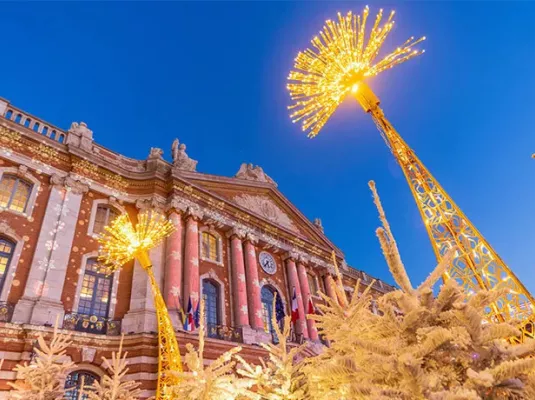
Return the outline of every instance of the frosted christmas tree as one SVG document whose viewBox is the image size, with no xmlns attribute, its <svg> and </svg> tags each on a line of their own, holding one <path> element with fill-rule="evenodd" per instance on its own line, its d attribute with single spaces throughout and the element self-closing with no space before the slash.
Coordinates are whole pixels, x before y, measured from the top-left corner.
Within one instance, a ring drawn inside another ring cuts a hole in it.
<svg viewBox="0 0 535 400">
<path fill-rule="evenodd" d="M 369 182 L 383 227 L 376 231 L 391 274 L 401 289 L 385 295 L 378 300 L 380 316 L 371 312 L 369 288 L 361 293 L 358 283 L 353 297 L 347 305 L 325 296 L 326 305 L 318 305 L 324 314 L 312 316 L 321 332 L 329 338 L 331 345 L 323 354 L 311 360 L 304 370 L 308 379 L 311 399 L 425 399 L 436 400 L 533 399 L 535 391 L 535 359 L 525 357 L 533 353 L 535 344 L 531 341 L 521 345 L 511 345 L 508 339 L 520 334 L 517 328 L 507 323 L 487 324 L 484 318 L 486 307 L 505 293 L 480 291 L 468 297 L 454 279 L 446 281 L 435 298 L 432 288 L 449 265 L 457 250 L 453 248 L 425 281 L 415 289 L 408 277 L 373 182 Z"/>
</svg>

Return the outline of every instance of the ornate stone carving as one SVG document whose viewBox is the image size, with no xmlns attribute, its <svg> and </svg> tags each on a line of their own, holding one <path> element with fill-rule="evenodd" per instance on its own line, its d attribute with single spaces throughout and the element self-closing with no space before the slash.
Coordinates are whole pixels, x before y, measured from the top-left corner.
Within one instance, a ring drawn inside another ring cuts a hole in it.
<svg viewBox="0 0 535 400">
<path fill-rule="evenodd" d="M 163 150 L 159 148 L 157 148 L 151 147 L 150 152 L 148 158 L 148 160 L 161 159 L 163 159 Z"/>
<path fill-rule="evenodd" d="M 235 178 L 256 181 L 269 183 L 277 186 L 273 179 L 268 176 L 263 170 L 260 166 L 253 166 L 253 164 L 242 163 L 238 172 L 236 173 Z"/>
<path fill-rule="evenodd" d="M 3 234 L 12 238 L 16 238 L 18 237 L 16 233 L 12 227 L 4 220 L 0 220 L 0 234 Z"/>
<path fill-rule="evenodd" d="M 190 218 L 193 218 L 197 220 L 201 220 L 202 219 L 204 214 L 203 213 L 202 209 L 198 206 L 196 205 L 192 205 L 187 207 L 186 216 Z"/>
<path fill-rule="evenodd" d="M 94 359 L 96 353 L 96 349 L 85 346 L 84 346 L 82 350 L 82 361 L 91 363 L 95 360 Z"/>
<path fill-rule="evenodd" d="M 310 259 L 310 257 L 308 255 L 304 254 L 301 252 L 299 252 L 297 261 L 300 263 L 307 265 L 309 263 Z"/>
<path fill-rule="evenodd" d="M 186 153 L 186 146 L 184 143 L 180 144 L 178 139 L 175 139 L 172 145 L 172 150 L 173 168 L 178 170 L 191 171 L 196 171 L 196 168 L 198 161 L 190 158 Z"/>
<path fill-rule="evenodd" d="M 253 234 L 254 233 L 248 232 L 247 232 L 245 236 L 245 241 L 248 241 L 252 243 L 253 244 L 257 244 L 258 242 L 258 237 Z"/>
<path fill-rule="evenodd" d="M 296 232 L 298 231 L 289 216 L 285 213 L 275 204 L 269 199 L 265 197 L 246 194 L 235 196 L 233 200 L 239 205 L 275 223 L 293 231 Z"/>
<path fill-rule="evenodd" d="M 75 147 L 78 147 L 86 151 L 91 153 L 93 150 L 93 132 L 88 128 L 86 123 L 82 122 L 78 123 L 73 121 L 68 132 L 67 139 L 66 143 Z"/>
<path fill-rule="evenodd" d="M 89 186 L 78 179 L 69 174 L 69 175 L 62 177 L 57 174 L 52 174 L 50 178 L 50 182 L 52 185 L 61 189 L 65 188 L 75 194 L 81 194 L 89 192 Z"/>
<path fill-rule="evenodd" d="M 165 207 L 165 211 L 175 210 L 182 213 L 186 212 L 186 211 L 188 207 L 193 205 L 194 204 L 190 201 L 175 196 L 170 199 Z"/>
<path fill-rule="evenodd" d="M 164 201 L 158 198 L 154 197 L 150 198 L 144 199 L 138 199 L 135 204 L 137 209 L 141 212 L 144 211 L 150 210 L 154 210 L 160 212 L 164 210 L 165 209 L 165 205 Z"/>
<path fill-rule="evenodd" d="M 230 238 L 235 237 L 242 239 L 246 237 L 247 231 L 236 226 L 232 228 L 232 229 L 227 232 L 226 231 L 226 236 Z"/>
<path fill-rule="evenodd" d="M 324 228 L 322 224 L 322 220 L 319 218 L 315 218 L 313 223 L 322 233 L 324 232 Z"/>
<path fill-rule="evenodd" d="M 292 251 L 289 251 L 285 253 L 283 257 L 285 261 L 289 259 L 295 261 L 298 259 L 299 255 L 297 253 Z"/>
</svg>

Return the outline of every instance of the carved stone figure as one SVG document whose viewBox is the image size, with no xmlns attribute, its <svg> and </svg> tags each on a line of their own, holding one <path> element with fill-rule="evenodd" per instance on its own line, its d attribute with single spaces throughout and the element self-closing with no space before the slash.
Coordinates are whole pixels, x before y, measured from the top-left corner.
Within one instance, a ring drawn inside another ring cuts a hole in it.
<svg viewBox="0 0 535 400">
<path fill-rule="evenodd" d="M 66 143 L 75 147 L 78 147 L 88 152 L 92 152 L 93 148 L 93 131 L 88 128 L 86 123 L 82 122 L 78 123 L 76 122 L 72 122 L 68 132 L 67 139 Z"/>
<path fill-rule="evenodd" d="M 315 218 L 313 224 L 319 229 L 320 229 L 321 232 L 324 232 L 324 230 L 321 219 L 319 218 Z"/>
<path fill-rule="evenodd" d="M 173 164 L 175 163 L 178 158 L 179 152 L 179 141 L 177 137 L 173 142 L 172 145 L 172 156 Z"/>
<path fill-rule="evenodd" d="M 260 166 L 253 166 L 253 164 L 242 163 L 239 170 L 235 176 L 235 177 L 240 179 L 257 181 L 262 182 L 270 183 L 276 186 L 276 184 L 263 170 Z"/>
<path fill-rule="evenodd" d="M 150 153 L 148 157 L 149 160 L 158 159 L 162 159 L 163 157 L 163 150 L 159 148 L 153 148 L 151 147 Z"/>
<path fill-rule="evenodd" d="M 192 159 L 187 155 L 186 150 L 186 145 L 183 143 L 178 146 L 175 154 L 173 154 L 173 164 L 174 168 L 181 170 L 190 171 L 196 171 L 196 168 L 198 161 Z M 178 139 L 176 139 L 173 145 L 178 144 Z"/>
</svg>

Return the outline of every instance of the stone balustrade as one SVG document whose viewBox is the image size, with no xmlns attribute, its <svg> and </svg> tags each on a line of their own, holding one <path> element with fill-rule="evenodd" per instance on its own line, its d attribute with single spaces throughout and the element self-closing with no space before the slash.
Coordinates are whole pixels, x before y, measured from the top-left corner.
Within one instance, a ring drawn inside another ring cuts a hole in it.
<svg viewBox="0 0 535 400">
<path fill-rule="evenodd" d="M 67 138 L 67 132 L 60 129 L 34 116 L 30 115 L 15 107 L 14 107 L 6 101 L 0 98 L 0 116 L 6 119 L 16 123 L 39 134 L 47 137 L 60 143 L 65 143 Z"/>
</svg>

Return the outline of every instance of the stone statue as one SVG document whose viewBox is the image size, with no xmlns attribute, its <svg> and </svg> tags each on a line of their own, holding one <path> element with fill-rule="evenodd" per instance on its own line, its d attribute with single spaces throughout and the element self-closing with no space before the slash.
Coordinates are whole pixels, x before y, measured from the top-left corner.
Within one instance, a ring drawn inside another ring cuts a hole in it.
<svg viewBox="0 0 535 400">
<path fill-rule="evenodd" d="M 240 179 L 257 181 L 262 182 L 270 183 L 276 186 L 276 184 L 263 170 L 260 166 L 253 166 L 253 164 L 242 163 L 239 170 L 235 176 L 235 177 Z"/>
<path fill-rule="evenodd" d="M 179 153 L 179 141 L 177 137 L 173 142 L 172 145 L 172 156 L 173 164 L 177 161 Z"/>
<path fill-rule="evenodd" d="M 198 161 L 190 158 L 186 153 L 186 146 L 183 142 L 180 146 L 177 138 L 173 143 L 173 164 L 174 168 L 181 170 L 190 171 L 196 171 L 196 168 Z M 175 145 L 179 147 L 175 149 Z"/>
<path fill-rule="evenodd" d="M 88 128 L 86 123 L 82 122 L 78 123 L 77 122 L 73 122 L 70 127 L 69 129 L 69 133 L 72 133 L 80 137 L 85 138 L 92 139 L 93 135 L 93 132 Z"/>
<path fill-rule="evenodd" d="M 71 146 L 80 148 L 90 153 L 93 152 L 93 132 L 88 128 L 86 123 L 82 122 L 78 123 L 73 121 L 68 131 L 66 143 Z"/>
<path fill-rule="evenodd" d="M 163 154 L 163 150 L 159 148 L 153 148 L 151 147 L 150 153 L 148 157 L 149 160 L 158 159 L 162 159 Z"/>
<path fill-rule="evenodd" d="M 315 218 L 313 224 L 319 229 L 320 229 L 321 232 L 324 232 L 324 230 L 321 219 L 319 218 Z"/>
</svg>

